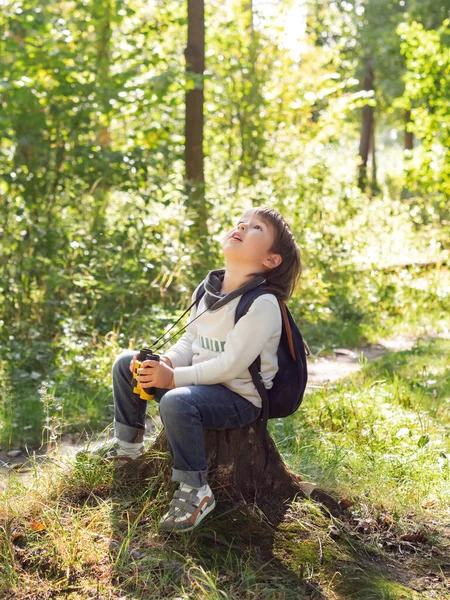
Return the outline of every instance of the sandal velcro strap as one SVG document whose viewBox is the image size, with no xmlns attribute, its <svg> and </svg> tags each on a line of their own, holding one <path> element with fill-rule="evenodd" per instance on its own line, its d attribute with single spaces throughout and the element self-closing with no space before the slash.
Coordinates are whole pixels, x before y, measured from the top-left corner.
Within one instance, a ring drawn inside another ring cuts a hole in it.
<svg viewBox="0 0 450 600">
<path fill-rule="evenodd" d="M 171 504 L 173 506 L 179 507 L 180 508 L 187 512 L 191 513 L 191 514 L 197 509 L 197 505 L 190 503 L 185 500 L 176 499 L 172 499 Z"/>
<path fill-rule="evenodd" d="M 197 494 L 195 488 L 189 491 L 181 490 L 179 487 L 175 492 L 171 501 L 170 504 L 172 507 L 176 507 L 182 509 L 188 513 L 193 514 L 198 507 L 199 502 L 199 498 Z"/>
<path fill-rule="evenodd" d="M 195 490 L 192 490 L 188 492 L 183 490 L 177 489 L 175 492 L 173 497 L 188 500 L 192 500 L 197 496 L 194 491 Z"/>
</svg>

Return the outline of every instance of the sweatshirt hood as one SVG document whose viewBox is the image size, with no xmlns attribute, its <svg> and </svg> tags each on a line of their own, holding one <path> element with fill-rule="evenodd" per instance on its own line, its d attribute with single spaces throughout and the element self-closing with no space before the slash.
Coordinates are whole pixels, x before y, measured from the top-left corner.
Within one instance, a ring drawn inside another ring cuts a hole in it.
<svg viewBox="0 0 450 600">
<path fill-rule="evenodd" d="M 249 280 L 239 287 L 228 294 L 224 294 L 220 292 L 225 273 L 225 268 L 209 271 L 204 281 L 205 292 L 204 296 L 206 308 L 214 311 L 219 309 L 226 304 L 235 298 L 243 294 L 247 291 L 256 287 L 267 281 L 263 275 L 258 275 Z"/>
</svg>

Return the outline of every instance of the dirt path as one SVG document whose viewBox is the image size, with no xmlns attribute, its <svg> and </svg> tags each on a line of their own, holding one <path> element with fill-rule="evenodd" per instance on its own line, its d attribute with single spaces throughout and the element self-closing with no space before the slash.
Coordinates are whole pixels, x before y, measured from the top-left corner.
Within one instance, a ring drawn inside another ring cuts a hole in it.
<svg viewBox="0 0 450 600">
<path fill-rule="evenodd" d="M 398 335 L 393 338 L 383 339 L 377 344 L 371 344 L 353 349 L 341 348 L 333 348 L 334 355 L 319 356 L 313 355 L 308 358 L 308 389 L 320 388 L 361 369 L 361 357 L 364 356 L 371 363 L 388 351 L 396 352 L 411 349 L 420 337 Z M 46 455 L 46 448 L 18 448 L 9 452 L 3 449 L 0 450 L 0 487 L 2 478 L 15 473 L 26 474 L 32 471 L 29 457 L 33 457 L 33 452 L 37 463 L 45 459 Z M 64 434 L 55 452 L 61 456 L 69 456 L 74 454 L 87 444 L 85 439 L 81 439 L 79 434 Z M 158 415 L 146 419 L 147 429 L 145 439 L 150 441 L 156 432 L 162 425 Z M 442 337 L 450 339 L 450 331 L 426 336 L 426 338 Z M 97 436 L 93 447 L 107 437 Z"/>
<path fill-rule="evenodd" d="M 371 363 L 388 351 L 398 352 L 404 350 L 410 350 L 419 338 L 418 337 L 396 336 L 395 338 L 385 339 L 376 344 L 372 344 L 354 349 L 338 348 L 333 348 L 334 356 L 314 356 L 310 357 L 308 365 L 308 387 L 323 387 L 327 382 L 330 383 L 346 376 L 361 369 L 360 359 L 363 355 Z"/>
</svg>

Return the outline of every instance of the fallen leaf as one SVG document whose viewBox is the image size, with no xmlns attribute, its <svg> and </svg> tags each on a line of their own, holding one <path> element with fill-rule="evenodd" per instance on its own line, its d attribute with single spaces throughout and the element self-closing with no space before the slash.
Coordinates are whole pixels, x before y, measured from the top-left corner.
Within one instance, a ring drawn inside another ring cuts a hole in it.
<svg viewBox="0 0 450 600">
<path fill-rule="evenodd" d="M 35 531 L 41 531 L 46 529 L 46 526 L 36 520 L 33 520 L 31 524 L 32 529 Z"/>
<path fill-rule="evenodd" d="M 421 531 L 409 534 L 404 534 L 399 538 L 403 541 L 409 542 L 412 543 L 426 543 L 427 541 L 426 534 L 422 531 Z"/>
</svg>

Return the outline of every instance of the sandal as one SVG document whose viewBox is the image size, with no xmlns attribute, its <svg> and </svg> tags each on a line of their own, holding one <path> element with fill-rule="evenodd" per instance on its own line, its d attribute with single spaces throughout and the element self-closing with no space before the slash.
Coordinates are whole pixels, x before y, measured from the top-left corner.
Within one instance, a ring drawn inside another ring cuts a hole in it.
<svg viewBox="0 0 450 600">
<path fill-rule="evenodd" d="M 87 448 L 81 450 L 76 453 L 76 459 L 98 459 L 104 462 L 114 462 L 117 466 L 121 466 L 125 463 L 132 462 L 145 453 L 145 444 L 136 444 L 132 450 L 125 449 L 120 445 L 120 441 L 115 438 L 111 440 L 107 441 L 91 451 Z"/>
<path fill-rule="evenodd" d="M 194 529 L 216 506 L 214 495 L 207 483 L 206 492 L 199 492 L 199 489 L 190 487 L 187 490 L 182 483 L 174 494 L 169 506 L 169 510 L 165 513 L 159 522 L 158 527 L 160 531 L 188 531 Z"/>
</svg>

